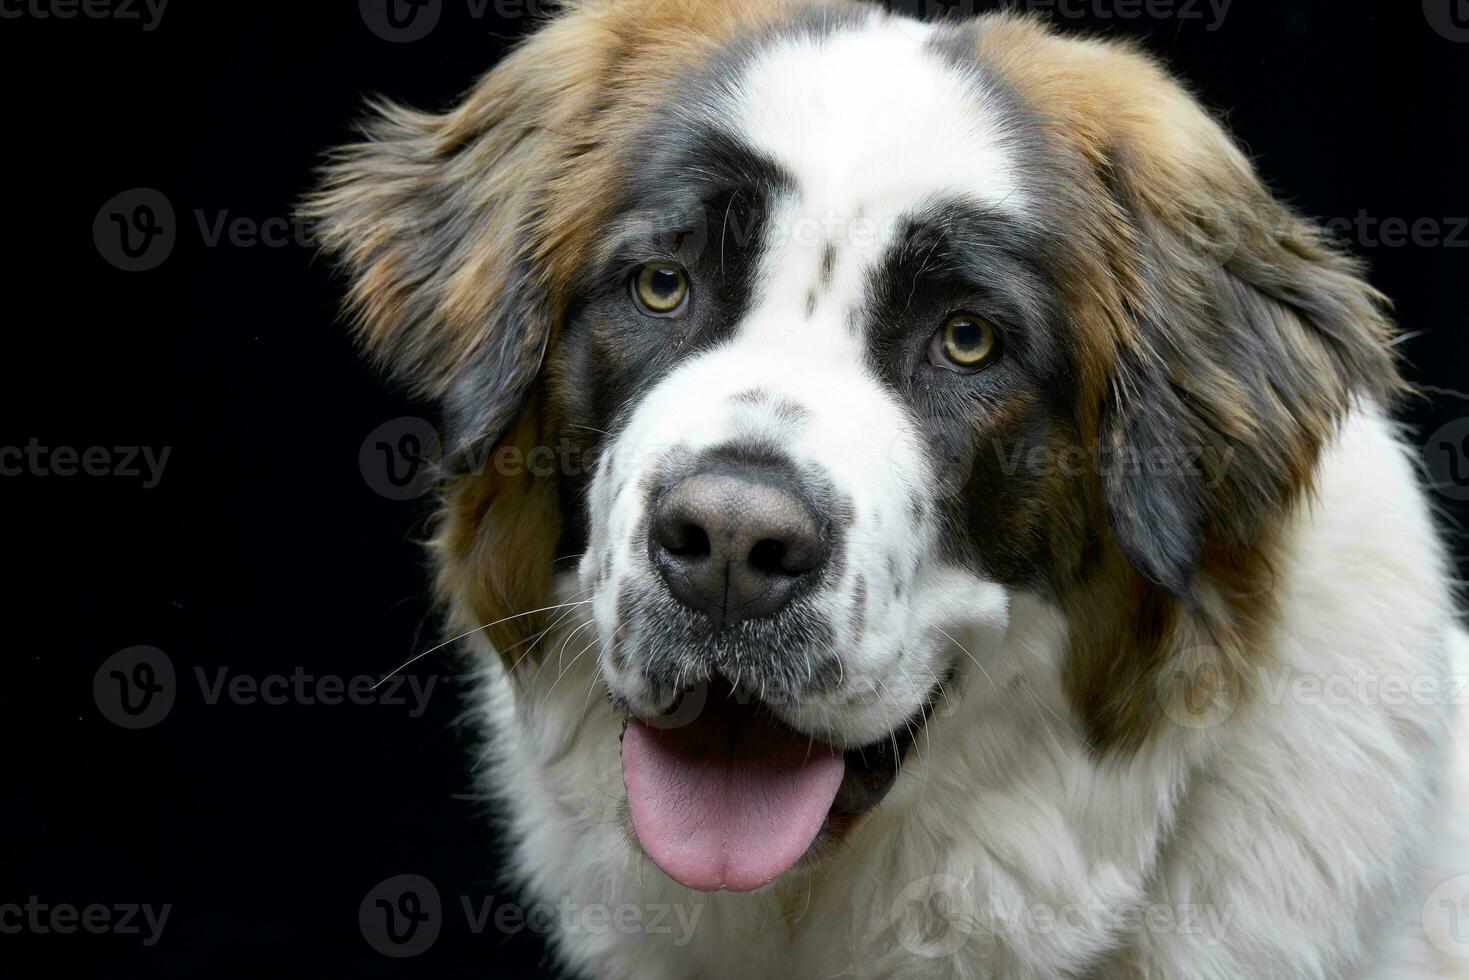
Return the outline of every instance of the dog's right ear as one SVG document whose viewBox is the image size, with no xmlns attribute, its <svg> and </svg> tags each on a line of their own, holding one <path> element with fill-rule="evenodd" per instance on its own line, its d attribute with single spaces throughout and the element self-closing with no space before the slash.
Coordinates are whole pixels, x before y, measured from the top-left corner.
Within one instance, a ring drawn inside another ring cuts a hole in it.
<svg viewBox="0 0 1469 980">
<path fill-rule="evenodd" d="M 553 189 L 565 174 L 596 91 L 597 59 L 568 19 L 539 32 L 480 81 L 457 107 L 443 115 L 419 112 L 383 102 L 374 103 L 357 142 L 333 150 L 322 170 L 320 184 L 300 209 L 323 250 L 333 255 L 349 280 L 347 304 L 358 337 L 369 356 L 394 377 L 441 406 L 447 468 L 470 469 L 515 425 L 534 383 L 551 337 L 557 304 L 557 270 L 550 266 L 566 235 L 582 219 L 557 213 Z"/>
</svg>

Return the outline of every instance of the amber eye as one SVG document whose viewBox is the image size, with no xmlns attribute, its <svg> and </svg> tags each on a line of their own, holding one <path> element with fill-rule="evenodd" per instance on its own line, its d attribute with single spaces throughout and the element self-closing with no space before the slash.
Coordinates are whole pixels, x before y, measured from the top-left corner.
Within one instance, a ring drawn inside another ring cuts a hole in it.
<svg viewBox="0 0 1469 980">
<path fill-rule="evenodd" d="M 974 313 L 958 312 L 949 316 L 934 337 L 930 345 L 930 361 L 936 366 L 963 372 L 976 371 L 994 359 L 999 350 L 997 332 L 989 321 Z"/>
<path fill-rule="evenodd" d="M 689 294 L 689 286 L 687 274 L 677 266 L 662 264 L 649 264 L 643 266 L 633 275 L 630 288 L 634 300 L 642 312 L 652 316 L 671 317 L 680 315 L 686 306 Z"/>
</svg>

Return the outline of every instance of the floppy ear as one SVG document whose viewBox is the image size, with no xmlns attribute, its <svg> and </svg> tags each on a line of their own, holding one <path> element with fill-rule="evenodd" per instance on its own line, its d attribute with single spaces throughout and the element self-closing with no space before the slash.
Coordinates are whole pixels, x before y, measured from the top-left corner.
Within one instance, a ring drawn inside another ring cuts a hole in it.
<svg viewBox="0 0 1469 980">
<path fill-rule="evenodd" d="M 349 280 L 347 304 L 359 339 L 369 356 L 395 378 L 442 407 L 446 452 L 460 463 L 489 449 L 508 432 L 524 406 L 551 337 L 557 299 L 549 239 L 569 226 L 546 200 L 573 156 L 573 137 L 592 97 L 595 46 L 577 44 L 576 25 L 564 20 L 540 32 L 488 74 L 455 109 L 444 114 L 424 113 L 382 102 L 373 104 L 359 141 L 333 151 L 322 170 L 320 185 L 301 208 L 323 250 L 333 255 Z"/>
<path fill-rule="evenodd" d="M 1309 487 L 1319 451 L 1358 396 L 1389 405 L 1401 387 L 1382 296 L 1363 280 L 1359 264 L 1338 250 L 1316 226 L 1273 199 L 1229 136 L 1178 85 L 1140 56 L 1127 55 L 1126 70 L 1153 80 L 1111 136 L 1104 175 L 1127 223 L 1127 328 L 1119 346 L 1116 370 L 1101 418 L 1103 492 L 1115 538 L 1138 572 L 1186 601 L 1205 550 L 1216 545 L 1236 554 L 1252 546 L 1263 527 Z"/>
<path fill-rule="evenodd" d="M 553 561 L 561 525 L 556 475 L 491 465 L 497 445 L 525 456 L 548 439 L 538 377 L 597 216 L 587 188 L 612 185 L 606 161 L 588 153 L 592 116 L 612 49 L 590 18 L 567 15 L 548 24 L 480 81 L 452 111 L 435 115 L 377 103 L 359 141 L 334 151 L 323 170 L 320 186 L 302 207 L 324 250 L 334 255 L 349 282 L 347 302 L 356 334 L 372 360 L 441 409 L 446 478 L 433 544 L 439 593 L 455 630 L 467 632 L 491 625 L 486 634 L 510 664 L 543 621 L 523 613 L 551 605 Z"/>
</svg>

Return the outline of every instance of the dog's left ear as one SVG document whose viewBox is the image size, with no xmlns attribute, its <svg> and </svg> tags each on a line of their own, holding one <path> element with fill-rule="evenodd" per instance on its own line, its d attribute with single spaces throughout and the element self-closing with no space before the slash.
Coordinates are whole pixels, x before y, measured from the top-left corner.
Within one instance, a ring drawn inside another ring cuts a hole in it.
<svg viewBox="0 0 1469 980">
<path fill-rule="evenodd" d="M 1153 75 L 1146 92 L 1112 123 L 1103 179 L 1121 217 L 1122 316 L 1113 377 L 1100 418 L 1102 489 L 1115 539 L 1143 576 L 1188 602 L 1200 562 L 1210 546 L 1237 553 L 1252 546 L 1264 526 L 1309 487 L 1319 453 L 1357 397 L 1388 405 L 1401 387 L 1382 296 L 1364 281 L 1360 265 L 1329 242 L 1320 229 L 1275 200 L 1225 131 L 1173 81 L 1140 56 L 1128 54 L 1123 69 Z"/>
</svg>

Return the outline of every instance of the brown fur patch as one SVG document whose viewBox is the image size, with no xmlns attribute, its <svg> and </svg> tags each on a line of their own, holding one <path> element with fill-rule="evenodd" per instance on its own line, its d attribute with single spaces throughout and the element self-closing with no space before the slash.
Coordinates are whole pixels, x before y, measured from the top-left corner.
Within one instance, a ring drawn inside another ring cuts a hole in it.
<svg viewBox="0 0 1469 980">
<path fill-rule="evenodd" d="M 455 635 L 493 623 L 488 636 L 509 666 L 534 653 L 527 649 L 555 618 L 552 614 L 519 615 L 551 606 L 555 549 L 560 529 L 560 515 L 554 478 L 529 472 L 507 473 L 496 470 L 505 454 L 497 452 L 483 471 L 454 477 L 445 488 L 433 548 L 436 559 L 438 597 L 449 613 L 451 632 Z M 538 409 L 528 409 L 500 447 L 518 449 L 520 460 L 539 444 L 541 428 Z"/>
<path fill-rule="evenodd" d="M 1234 142 L 1182 87 L 1147 57 L 1127 45 L 1058 37 L 1031 19 L 1003 16 L 981 21 L 978 59 L 1014 88 L 1066 165 L 1072 197 L 1058 203 L 1077 232 L 1057 246 L 1082 352 L 1079 430 L 1106 451 L 1182 448 L 1202 456 L 1202 472 L 1134 479 L 1103 460 L 1087 494 L 1097 553 L 1062 596 L 1073 627 L 1066 686 L 1098 749 L 1137 747 L 1158 727 L 1181 659 L 1198 683 L 1239 687 L 1273 615 L 1269 586 L 1271 541 L 1309 486 L 1317 457 L 1356 395 L 1390 404 L 1401 389 L 1381 296 L 1363 281 L 1359 264 L 1333 248 L 1319 229 L 1272 198 Z"/>
</svg>

